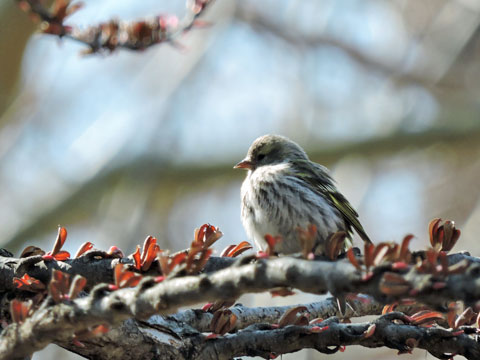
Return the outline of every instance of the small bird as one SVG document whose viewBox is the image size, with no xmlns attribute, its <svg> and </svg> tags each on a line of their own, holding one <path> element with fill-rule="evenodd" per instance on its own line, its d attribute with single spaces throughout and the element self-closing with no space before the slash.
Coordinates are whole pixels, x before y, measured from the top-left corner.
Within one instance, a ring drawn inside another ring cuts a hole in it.
<svg viewBox="0 0 480 360">
<path fill-rule="evenodd" d="M 281 240 L 275 246 L 275 253 L 290 254 L 302 251 L 302 246 L 299 237 L 299 229 L 307 229 L 312 225 L 316 226 L 315 243 L 315 253 L 320 254 L 324 253 L 324 245 L 328 236 L 338 231 L 344 231 L 351 237 L 353 227 L 364 241 L 371 242 L 359 221 L 357 213 L 346 199 L 337 189 L 327 168 L 311 161 L 303 149 L 296 143 L 283 136 L 275 135 L 265 135 L 256 139 L 251 145 L 245 158 L 233 167 L 249 170 L 241 188 L 241 216 L 243 225 L 249 238 L 254 241 L 259 249 L 265 251 L 268 246 L 264 235 L 280 236 Z"/>
</svg>

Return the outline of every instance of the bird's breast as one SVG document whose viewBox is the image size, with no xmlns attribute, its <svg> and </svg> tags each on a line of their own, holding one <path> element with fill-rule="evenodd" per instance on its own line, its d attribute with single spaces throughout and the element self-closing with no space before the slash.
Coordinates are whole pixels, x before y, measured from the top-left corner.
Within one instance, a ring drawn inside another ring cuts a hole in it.
<svg viewBox="0 0 480 360">
<path fill-rule="evenodd" d="M 274 236 L 280 235 L 283 239 L 277 246 L 277 251 L 284 253 L 293 253 L 301 250 L 298 238 L 298 228 L 306 229 L 312 224 L 317 227 L 317 241 L 322 242 L 330 233 L 344 229 L 344 223 L 340 214 L 322 194 L 315 191 L 300 179 L 286 172 L 284 167 L 263 169 L 259 168 L 249 174 L 243 183 L 241 188 L 242 208 L 242 222 L 250 239 L 254 240 L 258 247 L 264 250 L 267 245 L 263 237 L 267 234 Z"/>
</svg>

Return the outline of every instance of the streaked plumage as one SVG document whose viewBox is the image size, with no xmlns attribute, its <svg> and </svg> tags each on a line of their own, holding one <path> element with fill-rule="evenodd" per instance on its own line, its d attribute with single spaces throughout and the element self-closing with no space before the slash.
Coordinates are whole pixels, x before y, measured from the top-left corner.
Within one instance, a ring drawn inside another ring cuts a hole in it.
<svg viewBox="0 0 480 360">
<path fill-rule="evenodd" d="M 255 140 L 249 149 L 246 158 L 234 167 L 248 169 L 248 174 L 242 185 L 241 192 L 242 207 L 241 214 L 242 222 L 249 238 L 255 241 L 258 248 L 264 250 L 267 246 L 264 236 L 268 234 L 275 236 L 280 235 L 283 240 L 276 245 L 275 251 L 279 253 L 288 254 L 302 251 L 298 237 L 298 228 L 306 229 L 311 223 L 317 227 L 317 253 L 322 253 L 323 245 L 328 235 L 337 231 L 345 231 L 350 235 L 353 227 L 364 241 L 370 241 L 358 219 L 358 215 L 342 194 L 338 192 L 326 168 L 309 160 L 307 155 L 300 146 L 285 137 L 276 135 L 265 135 Z"/>
</svg>

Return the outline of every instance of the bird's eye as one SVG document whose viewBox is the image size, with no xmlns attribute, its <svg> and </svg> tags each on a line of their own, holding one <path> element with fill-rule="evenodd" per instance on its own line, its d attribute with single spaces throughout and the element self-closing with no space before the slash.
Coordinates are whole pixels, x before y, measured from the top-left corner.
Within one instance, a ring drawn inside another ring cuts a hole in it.
<svg viewBox="0 0 480 360">
<path fill-rule="evenodd" d="M 262 160 L 265 158 L 265 154 L 260 154 L 257 156 L 257 160 L 261 161 Z"/>
</svg>

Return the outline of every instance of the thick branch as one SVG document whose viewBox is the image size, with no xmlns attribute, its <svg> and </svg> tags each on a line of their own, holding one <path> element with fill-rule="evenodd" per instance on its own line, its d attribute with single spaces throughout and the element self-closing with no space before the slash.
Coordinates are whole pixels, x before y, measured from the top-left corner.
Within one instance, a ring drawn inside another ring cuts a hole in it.
<svg viewBox="0 0 480 360">
<path fill-rule="evenodd" d="M 138 331 L 144 335 L 138 338 L 144 340 L 138 344 L 140 351 L 130 351 L 126 357 L 109 344 L 108 340 L 102 339 L 102 343 L 107 342 L 107 349 L 102 349 L 100 353 L 91 349 L 93 343 L 89 342 L 87 348 L 77 352 L 84 355 L 91 353 L 102 359 L 163 359 L 229 359 L 239 356 L 260 356 L 268 359 L 281 354 L 291 353 L 308 347 L 331 355 L 345 346 L 358 345 L 371 348 L 386 347 L 397 350 L 401 353 L 411 352 L 414 347 L 425 349 L 434 356 L 441 359 L 451 358 L 452 354 L 462 355 L 469 359 L 477 359 L 480 354 L 480 344 L 472 338 L 462 332 L 447 330 L 440 328 L 421 327 L 408 324 L 408 318 L 401 313 L 389 313 L 372 322 L 353 324 L 341 324 L 335 316 L 315 326 L 287 326 L 283 328 L 275 328 L 267 324 L 257 324 L 235 333 L 215 338 L 208 338 L 199 332 L 183 331 L 177 335 L 167 332 L 167 328 L 158 328 L 156 333 L 160 336 L 153 346 L 150 334 L 155 331 L 155 327 Z M 136 347 L 136 342 L 130 344 Z"/>
<path fill-rule="evenodd" d="M 330 354 L 338 351 L 341 345 L 359 345 L 372 348 L 384 346 L 404 352 L 409 352 L 413 349 L 407 344 L 414 344 L 418 347 L 426 350 L 440 359 L 448 359 L 454 354 L 462 355 L 469 359 L 478 359 L 480 355 L 480 344 L 468 336 L 461 334 L 454 336 L 453 332 L 438 328 L 425 328 L 414 326 L 397 324 L 392 321 L 405 318 L 401 313 L 390 313 L 381 317 L 372 323 L 348 324 L 339 324 L 336 318 L 331 318 L 318 326 L 325 329 L 319 333 L 312 332 L 312 327 L 292 326 L 273 330 L 269 327 L 253 326 L 235 334 L 207 341 L 197 359 L 230 359 L 235 356 L 261 356 L 265 358 L 271 358 L 271 354 L 276 355 L 293 352 L 306 348 L 313 348 L 321 352 Z M 372 325 L 376 326 L 374 332 L 370 337 L 366 337 L 366 332 Z"/>
<path fill-rule="evenodd" d="M 201 333 L 207 333 L 211 331 L 211 325 L 214 314 L 198 309 L 188 309 L 172 315 L 166 316 L 154 315 L 146 321 L 138 321 L 131 319 L 114 328 L 105 337 L 85 341 L 86 346 L 81 348 L 70 342 L 56 342 L 69 350 L 87 357 L 93 355 L 97 358 L 105 360 L 121 358 L 120 353 L 125 358 L 132 359 L 140 356 L 131 354 L 131 349 L 137 349 L 136 354 L 144 354 L 148 358 L 153 352 L 166 356 L 171 353 L 178 357 L 181 349 L 186 349 L 190 346 L 192 337 L 196 337 Z M 229 309 L 236 318 L 235 326 L 228 332 L 233 333 L 256 324 L 278 324 L 287 310 L 301 306 L 306 308 L 306 314 L 310 320 L 320 318 L 325 319 L 333 316 L 337 317 L 350 318 L 371 315 L 381 315 L 383 305 L 366 296 L 359 296 L 349 300 L 345 315 L 340 313 L 336 299 L 330 298 L 317 302 L 298 305 L 250 308 L 237 304 Z M 419 306 L 397 306 L 396 310 L 411 314 L 419 310 Z M 187 353 L 194 351 L 190 349 Z"/>
<path fill-rule="evenodd" d="M 104 322 L 114 324 L 133 317 L 146 319 L 154 314 L 168 314 L 176 312 L 179 306 L 189 306 L 202 302 L 237 298 L 244 293 L 264 291 L 279 287 L 294 287 L 306 292 L 322 294 L 328 291 L 334 294 L 359 293 L 369 294 L 383 302 L 392 302 L 405 296 L 391 294 L 387 296 L 381 292 L 379 284 L 384 273 L 392 269 L 387 265 L 376 268 L 372 277 L 367 280 L 362 279 L 362 275 L 346 260 L 334 262 L 301 260 L 287 257 L 259 260 L 255 263 L 244 265 L 240 263 L 215 273 L 171 279 L 157 284 L 153 278 L 146 278 L 135 288 L 120 289 L 111 293 L 106 286 L 99 285 L 87 298 L 78 299 L 68 304 L 61 304 L 37 310 L 20 328 L 15 324 L 7 328 L 0 342 L 2 353 L 11 356 L 18 354 L 27 355 L 55 340 L 68 341 L 74 333 Z M 431 282 L 436 279 L 432 275 L 417 273 L 414 266 L 404 277 L 413 284 L 422 284 L 412 296 L 423 303 L 436 307 L 442 307 L 446 301 L 463 300 L 468 304 L 480 300 L 480 264 L 471 264 L 464 274 L 450 275 L 443 280 L 445 284 L 442 289 L 434 288 Z M 65 321 L 59 322 L 59 318 Z"/>
<path fill-rule="evenodd" d="M 122 262 L 120 263 L 133 266 L 133 261 L 130 257 L 121 259 L 108 257 L 104 251 L 96 250 L 92 250 L 78 258 L 68 259 L 64 261 L 52 261 L 44 262 L 40 256 L 25 258 L 17 258 L 11 257 L 6 254 L 0 253 L 0 291 L 10 291 L 14 289 L 13 278 L 22 276 L 27 273 L 47 284 L 50 279 L 53 268 L 72 275 L 79 274 L 86 278 L 90 287 L 102 283 L 113 283 L 113 269 L 117 263 Z M 208 261 L 204 269 L 204 273 L 210 273 L 227 268 L 239 261 L 238 259 L 223 257 L 211 257 Z M 464 260 L 474 263 L 480 263 L 480 259 L 475 257 L 470 256 L 468 252 L 462 252 L 448 255 L 449 264 L 452 265 Z M 154 262 L 150 270 L 144 275 L 161 275 L 156 262 Z M 424 252 L 420 251 L 415 253 L 414 257 L 418 256 L 423 257 Z M 324 257 L 320 257 L 316 260 L 324 260 Z"/>
<path fill-rule="evenodd" d="M 348 306 L 345 314 L 341 314 L 337 302 L 335 298 L 330 297 L 324 300 L 307 304 L 301 304 L 284 306 L 262 307 L 246 307 L 240 304 L 237 304 L 229 309 L 236 317 L 235 327 L 232 331 L 240 330 L 252 325 L 261 323 L 268 324 L 276 324 L 284 313 L 288 310 L 295 307 L 301 306 L 305 307 L 310 319 L 319 318 L 325 319 L 334 316 L 341 318 L 349 318 L 370 315 L 380 315 L 384 305 L 368 297 L 357 298 L 348 300 Z M 211 332 L 210 325 L 213 317 L 212 313 L 203 311 L 198 309 L 189 309 L 167 317 L 154 316 L 148 320 L 151 323 L 156 323 L 166 325 L 166 322 L 172 321 L 185 324 L 201 332 Z"/>
</svg>

